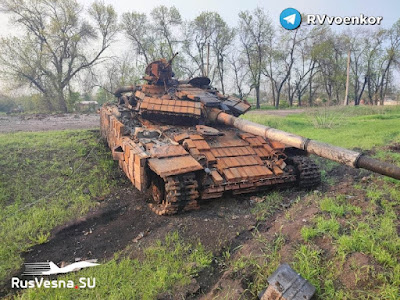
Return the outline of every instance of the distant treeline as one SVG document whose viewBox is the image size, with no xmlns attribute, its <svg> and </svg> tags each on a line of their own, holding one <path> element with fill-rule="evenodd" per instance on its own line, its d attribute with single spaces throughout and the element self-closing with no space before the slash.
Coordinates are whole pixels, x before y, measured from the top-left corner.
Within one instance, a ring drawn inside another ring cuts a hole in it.
<svg viewBox="0 0 400 300">
<path fill-rule="evenodd" d="M 119 18 L 111 5 L 95 1 L 85 13 L 80 4 L 69 0 L 51 1 L 5 0 L 0 4 L 2 11 L 10 15 L 15 25 L 24 30 L 24 36 L 3 38 L 0 42 L 0 65 L 2 78 L 10 81 L 9 89 L 27 86 L 39 92 L 41 109 L 66 111 L 72 109 L 73 103 L 81 98 L 94 98 L 102 102 L 113 99 L 108 92 L 123 84 L 138 83 L 147 64 L 162 57 L 169 58 L 180 52 L 172 64 L 177 78 L 191 78 L 197 76 L 208 76 L 221 92 L 235 94 L 240 98 L 253 97 L 257 108 L 263 101 L 276 107 L 284 105 L 315 105 L 317 101 L 330 105 L 343 103 L 345 97 L 347 60 L 350 55 L 350 81 L 348 94 L 350 103 L 382 104 L 388 94 L 397 94 L 397 87 L 394 79 L 399 69 L 400 47 L 400 18 L 391 28 L 355 26 L 340 32 L 335 31 L 329 26 L 315 26 L 301 25 L 299 29 L 291 31 L 283 29 L 278 22 L 273 22 L 266 11 L 260 8 L 239 13 L 236 27 L 229 26 L 217 12 L 202 12 L 193 20 L 185 20 L 176 7 L 157 6 L 148 15 L 134 11 L 124 13 Z M 110 58 L 108 50 L 118 38 L 129 45 L 129 50 L 121 50 Z"/>
</svg>

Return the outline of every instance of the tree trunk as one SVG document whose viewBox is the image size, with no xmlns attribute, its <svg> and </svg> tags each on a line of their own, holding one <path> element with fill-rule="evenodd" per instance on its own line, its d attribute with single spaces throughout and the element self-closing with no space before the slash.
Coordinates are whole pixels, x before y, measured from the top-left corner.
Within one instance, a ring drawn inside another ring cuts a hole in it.
<svg viewBox="0 0 400 300">
<path fill-rule="evenodd" d="M 313 106 L 313 102 L 312 95 L 313 97 L 312 90 L 312 82 L 313 72 L 312 70 L 310 74 L 309 85 L 309 100 L 308 98 L 309 107 L 312 107 Z"/>
<path fill-rule="evenodd" d="M 355 106 L 358 105 L 359 105 L 358 92 L 358 87 L 359 89 L 358 82 L 358 77 L 355 77 L 354 86 L 354 92 L 355 102 Z"/>
<path fill-rule="evenodd" d="M 370 76 L 368 74 L 367 76 L 367 86 L 368 94 L 369 104 L 373 105 L 374 104 L 373 101 L 372 89 Z"/>
<path fill-rule="evenodd" d="M 389 78 L 389 71 L 392 60 L 391 57 L 382 75 L 382 77 L 380 85 L 380 105 L 384 105 L 384 99 L 386 92 L 388 84 Z M 386 78 L 386 84 L 385 81 L 385 76 Z"/>
<path fill-rule="evenodd" d="M 280 91 L 281 91 L 276 85 L 276 97 L 275 108 L 277 109 L 279 108 L 280 96 Z"/>
<path fill-rule="evenodd" d="M 384 98 L 385 98 L 388 87 L 389 81 L 389 72 L 387 72 L 387 76 L 385 85 L 384 90 L 382 88 L 381 99 L 380 101 L 382 102 L 379 104 L 384 105 Z"/>
<path fill-rule="evenodd" d="M 60 110 L 65 113 L 67 113 L 68 109 L 66 103 L 64 92 L 62 88 L 58 88 L 56 92 L 57 94 L 58 105 Z"/>
<path fill-rule="evenodd" d="M 281 93 L 277 93 L 276 98 L 276 103 L 275 108 L 278 109 L 279 109 L 280 94 Z"/>
<path fill-rule="evenodd" d="M 271 87 L 273 99 L 272 105 L 275 106 L 276 102 L 275 90 L 274 85 L 272 79 L 271 82 Z"/>
<path fill-rule="evenodd" d="M 359 105 L 360 103 L 361 98 L 364 91 L 365 87 L 367 83 L 367 77 L 365 77 L 363 85 L 361 89 L 360 94 L 355 94 L 355 105 Z"/>
<path fill-rule="evenodd" d="M 258 85 L 260 84 L 256 85 L 255 89 L 256 93 L 256 109 L 260 109 L 260 85 Z"/>
<path fill-rule="evenodd" d="M 46 95 L 48 94 L 43 94 L 42 97 L 43 102 L 47 110 L 50 112 L 54 111 L 54 107 L 51 101 L 51 98 L 53 97 Z"/>
<path fill-rule="evenodd" d="M 225 94 L 224 77 L 224 67 L 223 62 L 221 57 L 221 62 L 218 62 L 219 74 L 220 74 L 221 88 L 222 94 Z"/>
</svg>

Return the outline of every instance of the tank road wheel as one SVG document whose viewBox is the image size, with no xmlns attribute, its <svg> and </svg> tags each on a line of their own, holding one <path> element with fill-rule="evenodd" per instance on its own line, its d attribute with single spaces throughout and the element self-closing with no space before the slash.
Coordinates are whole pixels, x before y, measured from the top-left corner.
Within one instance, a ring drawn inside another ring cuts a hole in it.
<svg viewBox="0 0 400 300">
<path fill-rule="evenodd" d="M 194 174 L 190 173 L 181 175 L 167 177 L 164 181 L 158 177 L 152 181 L 150 188 L 154 202 L 150 204 L 150 208 L 158 215 L 172 215 L 184 211 L 194 210 L 199 208 L 197 201 L 199 194 L 197 190 L 198 184 Z"/>
<path fill-rule="evenodd" d="M 150 190 L 152 198 L 155 204 L 161 204 L 165 198 L 165 188 L 164 181 L 158 176 L 154 178 L 151 183 Z"/>
<path fill-rule="evenodd" d="M 321 175 L 319 167 L 315 163 L 312 159 L 306 156 L 294 156 L 290 158 L 296 170 L 297 180 L 298 186 L 302 188 L 309 188 L 318 186 L 321 182 Z"/>
</svg>

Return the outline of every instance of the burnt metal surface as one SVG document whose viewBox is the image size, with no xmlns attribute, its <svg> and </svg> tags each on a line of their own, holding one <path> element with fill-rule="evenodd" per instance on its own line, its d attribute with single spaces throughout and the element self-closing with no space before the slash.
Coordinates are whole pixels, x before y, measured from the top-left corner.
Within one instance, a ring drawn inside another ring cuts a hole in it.
<svg viewBox="0 0 400 300">
<path fill-rule="evenodd" d="M 196 87 L 208 86 L 211 82 L 211 80 L 207 77 L 196 77 L 192 79 L 188 82 L 188 83 Z"/>
<path fill-rule="evenodd" d="M 356 163 L 358 168 L 362 168 L 387 176 L 400 180 L 400 168 L 392 164 L 384 162 L 364 155 L 361 155 Z"/>
<path fill-rule="evenodd" d="M 172 69 L 172 60 L 161 59 L 148 65 L 144 79 L 148 82 L 142 85 L 121 87 L 115 93 L 118 99 L 117 103 L 108 103 L 103 105 L 100 111 L 101 135 L 108 143 L 114 158 L 135 187 L 143 192 L 150 191 L 154 200 L 150 207 L 158 214 L 171 214 L 196 208 L 202 200 L 220 197 L 225 194 L 233 195 L 261 191 L 276 186 L 298 186 L 306 188 L 314 187 L 320 183 L 320 173 L 318 167 L 306 156 L 308 152 L 354 167 L 366 168 L 399 179 L 399 168 L 362 156 L 357 152 L 326 144 L 276 129 L 251 122 L 237 117 L 250 109 L 249 103 L 233 96 L 224 95 L 209 85 L 209 78 L 196 78 L 189 81 L 176 81 Z"/>
<path fill-rule="evenodd" d="M 281 142 L 286 145 L 294 147 L 330 160 L 356 168 L 362 168 L 390 177 L 397 179 L 400 179 L 400 168 L 395 165 L 391 164 L 368 157 L 359 152 L 354 151 L 340 147 L 331 145 L 286 132 L 246 120 L 237 118 L 233 116 L 216 109 L 215 109 L 209 114 L 215 121 L 227 125 L 233 126 L 247 132 L 269 139 Z"/>
</svg>

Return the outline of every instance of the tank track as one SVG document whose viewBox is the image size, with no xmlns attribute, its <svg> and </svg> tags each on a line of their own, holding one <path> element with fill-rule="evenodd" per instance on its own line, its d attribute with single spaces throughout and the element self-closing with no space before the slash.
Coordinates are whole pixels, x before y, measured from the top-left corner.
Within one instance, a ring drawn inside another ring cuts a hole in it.
<svg viewBox="0 0 400 300">
<path fill-rule="evenodd" d="M 312 159 L 306 156 L 294 156 L 290 158 L 297 170 L 297 178 L 298 186 L 302 188 L 309 188 L 317 186 L 321 183 L 321 175 L 319 167 L 315 163 Z"/>
<path fill-rule="evenodd" d="M 180 212 L 194 210 L 199 208 L 197 200 L 199 198 L 198 185 L 195 174 L 191 173 L 167 177 L 164 179 L 165 189 L 165 194 L 164 199 L 161 203 L 157 204 L 150 204 L 150 208 L 158 215 L 171 215 L 176 214 Z"/>
</svg>

